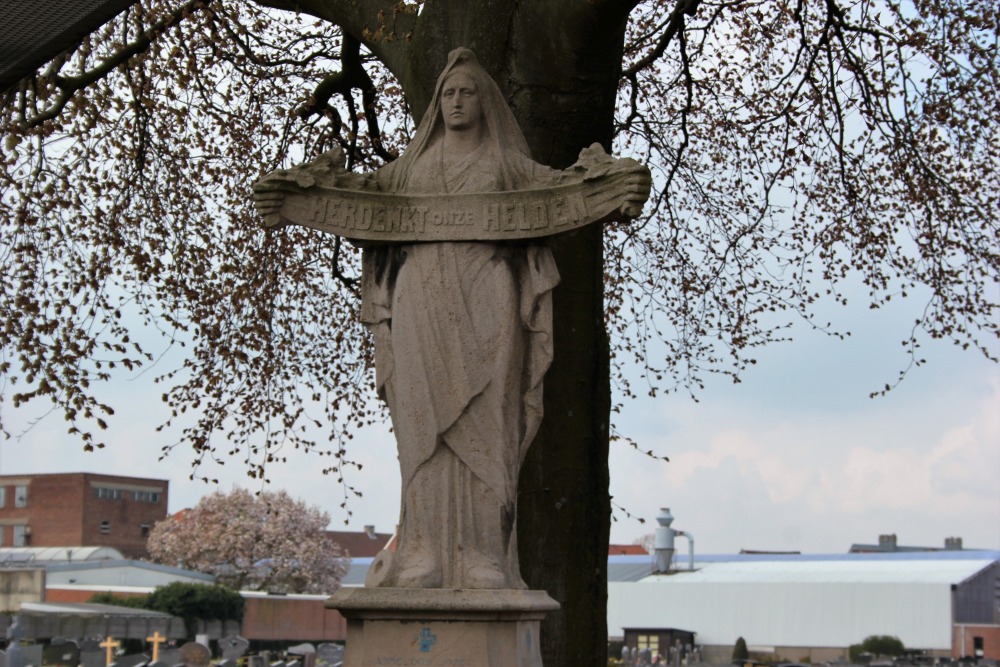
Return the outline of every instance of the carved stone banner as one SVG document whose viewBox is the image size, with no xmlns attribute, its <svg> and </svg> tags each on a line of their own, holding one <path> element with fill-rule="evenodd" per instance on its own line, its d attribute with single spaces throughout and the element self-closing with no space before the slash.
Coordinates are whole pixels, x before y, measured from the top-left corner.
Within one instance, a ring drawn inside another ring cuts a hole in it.
<svg viewBox="0 0 1000 667">
<path fill-rule="evenodd" d="M 294 223 L 359 242 L 508 241 L 549 236 L 615 217 L 627 192 L 628 181 L 640 165 L 629 159 L 614 160 L 605 154 L 598 143 L 582 152 L 579 161 L 566 172 L 565 182 L 550 187 L 498 192 L 462 194 L 395 194 L 378 191 L 346 189 L 316 185 L 307 190 L 286 193 L 277 223 Z"/>
</svg>

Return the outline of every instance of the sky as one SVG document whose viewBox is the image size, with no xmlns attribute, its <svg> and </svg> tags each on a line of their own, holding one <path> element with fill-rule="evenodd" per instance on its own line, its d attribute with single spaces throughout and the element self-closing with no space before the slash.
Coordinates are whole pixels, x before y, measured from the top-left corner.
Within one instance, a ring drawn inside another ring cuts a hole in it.
<svg viewBox="0 0 1000 667">
<path fill-rule="evenodd" d="M 888 311 L 843 310 L 836 320 L 854 334 L 844 342 L 801 327 L 793 330 L 793 341 L 766 349 L 739 385 L 723 378 L 709 384 L 696 401 L 681 393 L 626 402 L 615 427 L 670 462 L 654 460 L 621 443 L 611 444 L 611 493 L 616 509 L 611 542 L 632 544 L 654 530 L 660 507 L 670 507 L 675 527 L 693 537 L 697 554 L 725 554 L 743 549 L 843 553 L 854 543 L 877 543 L 879 534 L 894 533 L 904 545 L 942 546 L 946 537 L 962 537 L 966 547 L 1000 549 L 1000 368 L 977 353 L 960 351 L 947 341 L 924 345 L 928 364 L 915 369 L 887 396 L 871 399 L 869 393 L 892 381 L 907 361 L 900 343 L 917 303 L 902 304 Z M 89 454 L 67 436 L 61 416 L 55 413 L 36 421 L 37 412 L 1 405 L 8 430 L 19 437 L 0 442 L 0 474 L 84 471 L 150 477 L 170 480 L 169 512 L 192 506 L 215 487 L 190 479 L 190 460 L 181 451 L 159 461 L 165 437 L 153 430 L 164 415 L 159 388 L 146 375 L 111 386 L 114 415 L 106 449 Z M 331 529 L 392 531 L 398 515 L 399 479 L 393 436 L 385 425 L 364 431 L 352 441 L 352 454 L 363 468 L 349 473 L 348 481 L 364 493 L 359 499 L 320 471 L 325 461 L 302 455 L 269 469 L 270 485 L 329 512 Z M 262 487 L 236 462 L 202 471 L 219 479 L 221 489 Z"/>
</svg>

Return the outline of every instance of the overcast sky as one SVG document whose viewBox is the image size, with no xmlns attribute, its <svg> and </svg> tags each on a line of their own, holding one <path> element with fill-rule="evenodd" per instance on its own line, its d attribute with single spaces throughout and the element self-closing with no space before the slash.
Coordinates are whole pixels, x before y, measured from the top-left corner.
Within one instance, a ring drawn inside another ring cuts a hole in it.
<svg viewBox="0 0 1000 667">
<path fill-rule="evenodd" d="M 930 364 L 916 369 L 887 397 L 869 399 L 868 393 L 892 380 L 907 361 L 899 344 L 916 304 L 906 304 L 894 312 L 842 311 L 837 315 L 855 334 L 844 342 L 799 327 L 794 342 L 769 348 L 738 386 L 721 379 L 708 386 L 697 403 L 679 394 L 628 403 L 616 425 L 646 448 L 671 458 L 669 463 L 653 461 L 624 445 L 611 445 L 611 491 L 616 504 L 648 520 L 645 526 L 617 511 L 611 541 L 630 544 L 653 530 L 659 507 L 671 507 L 676 527 L 692 534 L 698 553 L 729 553 L 744 549 L 839 553 L 855 542 L 875 543 L 880 533 L 897 533 L 900 544 L 940 546 L 946 537 L 962 537 L 966 547 L 1000 549 L 1000 368 L 972 352 L 960 352 L 947 342 L 924 348 Z M 183 452 L 158 462 L 164 438 L 153 430 L 163 415 L 159 389 L 145 377 L 116 385 L 112 401 L 116 410 L 106 450 L 89 454 L 67 436 L 61 415 L 49 415 L 16 440 L 0 441 L 0 471 L 4 474 L 83 471 L 154 477 L 170 480 L 170 512 L 191 506 L 212 487 L 188 480 L 189 462 Z M 399 482 L 394 442 L 386 426 L 364 432 L 352 442 L 352 454 L 364 466 L 349 479 L 364 492 L 364 498 L 349 498 L 350 518 L 342 508 L 344 489 L 319 472 L 325 462 L 301 455 L 271 470 L 272 485 L 329 511 L 333 529 L 359 530 L 371 523 L 381 532 L 391 532 L 398 514 Z M 204 472 L 222 480 L 221 487 L 260 488 L 236 462 Z M 3 404 L 3 418 L 12 433 L 22 432 L 32 415 Z"/>
</svg>

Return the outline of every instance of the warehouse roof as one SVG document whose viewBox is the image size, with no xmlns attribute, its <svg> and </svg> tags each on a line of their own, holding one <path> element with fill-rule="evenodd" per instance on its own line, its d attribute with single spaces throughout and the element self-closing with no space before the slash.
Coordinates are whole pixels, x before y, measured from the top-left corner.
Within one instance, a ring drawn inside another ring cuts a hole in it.
<svg viewBox="0 0 1000 667">
<path fill-rule="evenodd" d="M 785 583 L 836 584 L 853 583 L 902 584 L 959 584 L 994 564 L 997 560 L 984 558 L 964 560 L 931 559 L 903 560 L 897 558 L 865 559 L 850 560 L 762 561 L 721 562 L 707 564 L 693 572 L 682 571 L 668 575 L 652 575 L 643 579 L 643 583 Z"/>
</svg>

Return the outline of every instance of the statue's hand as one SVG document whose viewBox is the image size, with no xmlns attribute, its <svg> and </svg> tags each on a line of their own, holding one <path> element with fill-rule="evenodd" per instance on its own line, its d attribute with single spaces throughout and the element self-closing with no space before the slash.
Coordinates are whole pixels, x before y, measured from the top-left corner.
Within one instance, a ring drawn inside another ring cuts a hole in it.
<svg viewBox="0 0 1000 667">
<path fill-rule="evenodd" d="M 652 180 L 649 169 L 643 165 L 635 163 L 636 168 L 628 175 L 625 181 L 626 193 L 620 210 L 623 215 L 630 218 L 637 218 L 642 214 L 643 208 L 651 193 Z"/>
<path fill-rule="evenodd" d="M 293 170 L 279 169 L 269 174 L 254 185 L 253 200 L 258 213 L 264 220 L 266 226 L 272 227 L 280 224 L 279 212 L 284 202 L 285 193 L 299 187 L 299 180 Z"/>
<path fill-rule="evenodd" d="M 339 176 L 345 173 L 343 151 L 338 147 L 319 156 L 313 161 L 287 169 L 279 169 L 269 174 L 255 184 L 253 198 L 255 207 L 269 228 L 280 224 L 279 212 L 283 204 L 286 193 L 300 191 L 318 185 L 332 187 L 336 185 Z"/>
<path fill-rule="evenodd" d="M 617 159 L 608 155 L 600 144 L 595 143 L 581 151 L 579 158 L 564 174 L 581 174 L 584 180 L 595 180 L 610 177 L 614 178 L 615 186 L 615 197 L 622 196 L 621 203 L 618 208 L 621 214 L 629 218 L 639 217 L 650 194 L 652 182 L 650 171 L 646 166 L 630 158 Z"/>
</svg>

